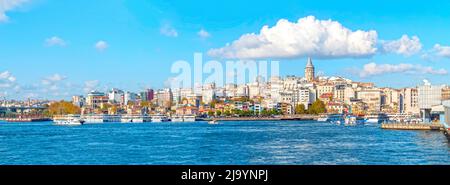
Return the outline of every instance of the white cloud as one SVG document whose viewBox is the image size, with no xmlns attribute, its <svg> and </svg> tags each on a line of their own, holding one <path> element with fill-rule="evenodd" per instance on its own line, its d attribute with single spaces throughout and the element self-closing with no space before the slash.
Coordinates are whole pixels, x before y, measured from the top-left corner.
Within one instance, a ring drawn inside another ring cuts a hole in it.
<svg viewBox="0 0 450 185">
<path fill-rule="evenodd" d="M 407 35 L 403 35 L 400 39 L 396 40 L 388 41 L 381 41 L 381 48 L 382 52 L 400 54 L 406 56 L 410 56 L 417 53 L 421 51 L 422 47 L 420 40 L 417 36 L 412 36 L 411 38 Z"/>
<path fill-rule="evenodd" d="M 94 90 L 98 87 L 99 83 L 99 81 L 97 80 L 93 80 L 89 81 L 86 81 L 84 85 L 84 89 L 83 89 L 86 93 L 90 92 Z"/>
<path fill-rule="evenodd" d="M 53 37 L 46 39 L 45 42 L 47 46 L 65 46 L 66 44 L 66 42 L 62 39 L 56 36 L 53 36 Z"/>
<path fill-rule="evenodd" d="M 445 75 L 449 73 L 444 69 L 433 69 L 432 67 L 417 65 L 403 63 L 399 64 L 377 64 L 372 62 L 365 65 L 364 66 L 362 70 L 360 70 L 359 75 L 361 78 L 372 76 L 381 75 L 389 73 L 396 73 L 417 74 L 426 74 L 441 75 Z"/>
<path fill-rule="evenodd" d="M 16 85 L 16 77 L 12 75 L 9 71 L 5 71 L 0 73 L 0 88 L 9 89 L 7 88 L 15 87 Z"/>
<path fill-rule="evenodd" d="M 258 34 L 253 33 L 245 34 L 238 39 L 222 48 L 212 49 L 208 52 L 210 56 L 226 58 L 254 59 L 261 58 L 290 58 L 310 56 L 318 58 L 326 58 L 367 57 L 374 55 L 377 51 L 377 32 L 372 30 L 366 31 L 361 30 L 353 31 L 345 27 L 336 21 L 328 20 L 319 20 L 312 16 L 299 19 L 297 22 L 290 22 L 284 19 L 279 20 L 276 25 L 272 27 L 264 26 Z"/>
<path fill-rule="evenodd" d="M 165 24 L 161 27 L 160 32 L 161 34 L 169 37 L 177 37 L 178 35 L 178 34 L 177 30 L 168 24 Z"/>
<path fill-rule="evenodd" d="M 56 96 L 60 94 L 59 90 L 64 90 L 61 88 L 64 84 L 61 82 L 67 79 L 67 77 L 59 74 L 54 74 L 54 75 L 46 77 L 41 81 L 43 86 L 42 90 L 43 90 L 44 93 L 51 93 Z"/>
<path fill-rule="evenodd" d="M 205 39 L 211 36 L 210 33 L 203 29 L 202 29 L 197 33 L 200 38 Z"/>
<path fill-rule="evenodd" d="M 13 10 L 19 7 L 28 1 L 29 0 L 0 0 L 0 22 L 6 22 L 10 19 L 9 18 L 6 14 L 6 12 Z"/>
<path fill-rule="evenodd" d="M 109 46 L 108 43 L 102 40 L 98 41 L 94 46 L 98 51 L 102 51 L 106 50 Z"/>
<path fill-rule="evenodd" d="M 445 57 L 450 58 L 450 46 L 441 46 L 440 44 L 436 44 L 435 46 L 434 44 L 433 51 L 437 56 L 441 57 Z"/>
<path fill-rule="evenodd" d="M 58 82 L 65 80 L 68 77 L 63 76 L 59 74 L 55 74 L 51 76 L 49 76 L 47 77 L 42 80 L 42 84 L 47 85 L 53 85 Z"/>
</svg>

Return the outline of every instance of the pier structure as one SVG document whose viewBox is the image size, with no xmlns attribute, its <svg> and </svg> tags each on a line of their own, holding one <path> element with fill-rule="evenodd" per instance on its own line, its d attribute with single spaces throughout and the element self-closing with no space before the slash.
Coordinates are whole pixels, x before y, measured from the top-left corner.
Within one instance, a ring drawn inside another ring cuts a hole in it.
<svg viewBox="0 0 450 185">
<path fill-rule="evenodd" d="M 385 123 L 381 125 L 382 130 L 383 129 L 398 130 L 434 130 L 438 131 L 440 130 L 444 130 L 444 126 L 442 124 L 436 123 L 394 123 Z"/>
</svg>

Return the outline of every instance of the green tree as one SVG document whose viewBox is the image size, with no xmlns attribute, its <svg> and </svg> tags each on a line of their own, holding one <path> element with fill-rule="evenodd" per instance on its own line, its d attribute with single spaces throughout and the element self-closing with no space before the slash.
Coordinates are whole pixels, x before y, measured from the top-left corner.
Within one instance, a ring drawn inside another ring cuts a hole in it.
<svg viewBox="0 0 450 185">
<path fill-rule="evenodd" d="M 223 113 L 219 110 L 216 111 L 216 116 L 221 116 L 222 114 Z"/>
<path fill-rule="evenodd" d="M 208 113 L 207 113 L 209 117 L 210 117 L 214 116 L 214 112 L 212 111 L 208 111 Z"/>
<path fill-rule="evenodd" d="M 298 104 L 300 105 L 296 105 L 295 109 L 295 113 L 298 114 L 305 114 L 306 113 L 306 109 L 304 104 Z"/>
<path fill-rule="evenodd" d="M 308 113 L 311 114 L 318 114 L 325 113 L 326 111 L 326 107 L 323 101 L 319 100 L 316 100 L 310 107 L 308 110 Z"/>
<path fill-rule="evenodd" d="M 231 112 L 229 110 L 225 110 L 227 111 L 224 111 L 224 115 L 227 116 L 231 116 Z"/>
</svg>

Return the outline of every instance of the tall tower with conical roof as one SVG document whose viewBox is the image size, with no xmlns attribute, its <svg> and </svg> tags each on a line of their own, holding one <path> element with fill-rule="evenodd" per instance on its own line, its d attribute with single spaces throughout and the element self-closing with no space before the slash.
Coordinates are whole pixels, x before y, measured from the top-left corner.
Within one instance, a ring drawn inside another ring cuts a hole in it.
<svg viewBox="0 0 450 185">
<path fill-rule="evenodd" d="M 312 61 L 311 57 L 308 57 L 307 66 L 306 64 L 305 71 L 305 77 L 308 82 L 313 82 L 315 79 L 315 71 Z"/>
</svg>

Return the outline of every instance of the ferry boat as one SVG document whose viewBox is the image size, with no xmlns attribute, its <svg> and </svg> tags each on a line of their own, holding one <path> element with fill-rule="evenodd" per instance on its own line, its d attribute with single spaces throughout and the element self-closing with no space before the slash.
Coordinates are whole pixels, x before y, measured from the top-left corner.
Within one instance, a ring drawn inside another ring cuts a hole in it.
<svg viewBox="0 0 450 185">
<path fill-rule="evenodd" d="M 63 116 L 55 116 L 53 119 L 53 121 L 55 125 L 66 126 L 76 126 L 83 125 L 85 121 L 82 119 L 81 119 L 79 115 L 67 115 Z"/>
<path fill-rule="evenodd" d="M 152 116 L 151 117 L 151 122 L 166 122 L 170 120 L 166 117 L 168 116 L 160 115 L 154 115 Z"/>
<path fill-rule="evenodd" d="M 345 119 L 343 114 L 332 114 L 327 116 L 327 121 L 333 124 L 341 124 L 345 123 Z"/>
<path fill-rule="evenodd" d="M 365 122 L 364 118 L 353 115 L 349 115 L 345 117 L 345 125 L 360 125 L 365 124 Z"/>
<path fill-rule="evenodd" d="M 380 124 L 389 120 L 389 117 L 385 114 L 379 113 L 381 114 L 375 114 L 367 115 L 365 116 L 366 124 Z"/>
<path fill-rule="evenodd" d="M 84 121 L 85 119 L 86 124 L 91 123 L 116 123 L 121 122 L 121 116 L 119 115 L 114 115 L 96 114 L 89 114 L 87 115 L 83 115 L 81 116 Z"/>
<path fill-rule="evenodd" d="M 151 121 L 151 117 L 150 116 L 142 115 L 123 115 L 122 117 L 121 115 L 121 119 L 120 122 L 123 123 L 140 123 L 149 122 Z"/>
<path fill-rule="evenodd" d="M 179 115 L 175 115 L 171 117 L 171 122 L 183 122 L 183 116 Z"/>
<path fill-rule="evenodd" d="M 327 122 L 328 121 L 328 117 L 326 116 L 321 116 L 316 120 L 319 122 Z"/>
<path fill-rule="evenodd" d="M 184 115 L 183 118 L 183 122 L 195 122 L 196 120 L 196 116 L 194 115 Z"/>
<path fill-rule="evenodd" d="M 216 125 L 220 123 L 216 120 L 212 120 L 207 123 L 211 125 Z"/>
</svg>

